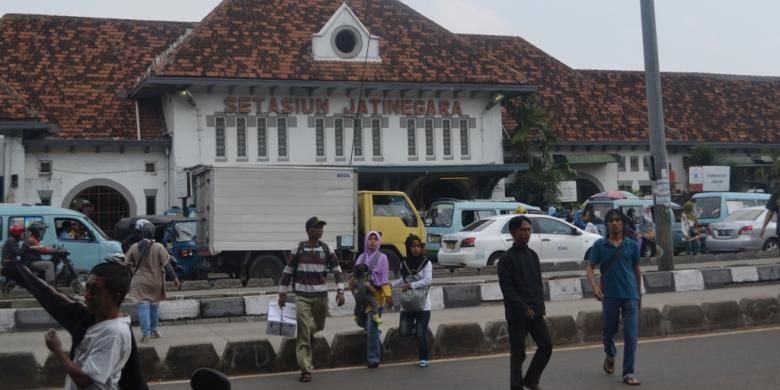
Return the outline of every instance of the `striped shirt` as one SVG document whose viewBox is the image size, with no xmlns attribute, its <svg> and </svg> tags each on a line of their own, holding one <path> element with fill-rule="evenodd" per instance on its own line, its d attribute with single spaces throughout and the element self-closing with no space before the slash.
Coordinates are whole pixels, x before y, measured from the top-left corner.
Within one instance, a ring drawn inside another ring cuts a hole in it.
<svg viewBox="0 0 780 390">
<path fill-rule="evenodd" d="M 290 251 L 290 257 L 280 280 L 279 293 L 287 293 L 290 282 L 294 280 L 294 293 L 303 296 L 321 296 L 327 294 L 326 277 L 329 269 L 333 271 L 338 290 L 343 288 L 343 274 L 337 257 L 332 249 L 328 246 L 328 253 L 325 253 L 325 248 L 320 241 L 314 246 L 310 246 L 306 241 Z M 303 249 L 299 256 L 299 248 Z"/>
</svg>

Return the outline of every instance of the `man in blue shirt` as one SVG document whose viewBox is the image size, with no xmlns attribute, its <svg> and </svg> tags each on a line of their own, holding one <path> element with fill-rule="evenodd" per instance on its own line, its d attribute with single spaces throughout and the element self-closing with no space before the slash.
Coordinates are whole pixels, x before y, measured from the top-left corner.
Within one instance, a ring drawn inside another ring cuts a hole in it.
<svg viewBox="0 0 780 390">
<path fill-rule="evenodd" d="M 603 340 L 606 356 L 603 366 L 605 372 L 612 374 L 615 369 L 615 357 L 617 353 L 614 339 L 618 329 L 619 319 L 622 314 L 624 339 L 623 382 L 629 385 L 639 385 L 640 381 L 634 375 L 634 367 L 638 336 L 639 311 L 641 306 L 641 273 L 639 265 L 639 254 L 636 241 L 624 236 L 624 216 L 620 209 L 611 209 L 605 217 L 608 233 L 607 237 L 596 241 L 591 250 L 591 256 L 587 273 L 596 299 L 602 302 L 603 311 L 602 316 Z M 597 265 L 600 269 L 601 284 L 596 283 L 594 270 Z"/>
</svg>

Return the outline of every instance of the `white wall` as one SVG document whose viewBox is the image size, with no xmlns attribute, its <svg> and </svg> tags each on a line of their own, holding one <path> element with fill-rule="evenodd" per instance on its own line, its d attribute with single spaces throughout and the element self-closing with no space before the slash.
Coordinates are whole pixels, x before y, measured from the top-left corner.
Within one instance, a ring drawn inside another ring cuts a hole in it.
<svg viewBox="0 0 780 390">
<path fill-rule="evenodd" d="M 3 169 L 5 193 L 5 202 L 10 203 L 22 203 L 27 196 L 26 188 L 24 184 L 25 170 L 25 152 L 21 138 L 18 137 L 4 136 Z M 12 176 L 17 175 L 19 180 L 17 188 L 11 188 Z"/>
<path fill-rule="evenodd" d="M 326 158 L 321 160 L 316 157 L 315 129 L 308 126 L 308 118 L 317 115 L 289 114 L 296 117 L 296 127 L 289 126 L 288 137 L 289 159 L 284 160 L 277 157 L 276 127 L 268 127 L 269 161 L 258 161 L 257 150 L 257 130 L 249 125 L 247 131 L 247 160 L 236 159 L 236 126 L 226 128 L 227 159 L 216 160 L 215 139 L 215 128 L 207 125 L 207 117 L 224 112 L 226 92 L 215 89 L 211 94 L 201 91 L 192 91 L 196 107 L 187 104 L 184 99 L 176 95 L 162 98 L 163 111 L 173 138 L 174 159 L 177 170 L 199 164 L 231 165 L 235 164 L 304 165 L 346 165 L 350 163 L 352 128 L 344 128 L 345 159 L 336 159 L 334 129 L 326 127 Z M 372 158 L 371 129 L 367 127 L 364 132 L 364 158 L 360 160 L 352 159 L 353 165 L 450 165 L 503 164 L 501 140 L 501 119 L 499 107 L 484 113 L 487 96 L 472 98 L 467 96 L 459 98 L 464 116 L 471 118 L 476 126 L 469 129 L 470 155 L 466 158 L 460 155 L 460 132 L 456 126 L 459 116 L 452 117 L 452 159 L 446 159 L 443 155 L 443 129 L 434 128 L 436 153 L 435 159 L 427 160 L 425 154 L 425 129 L 417 127 L 418 159 L 413 161 L 408 158 L 406 125 L 401 126 L 402 115 L 386 115 L 388 127 L 382 129 L 382 159 L 377 161 Z M 357 93 L 353 92 L 351 97 L 317 95 L 313 98 L 327 98 L 329 102 L 329 116 L 342 113 L 343 108 L 350 104 L 350 99 L 357 99 Z M 264 97 L 266 108 L 271 96 L 258 90 L 254 96 Z M 437 97 L 424 93 L 421 100 L 438 102 Z M 276 91 L 276 99 L 289 96 L 289 91 Z M 234 96 L 249 96 L 248 90 L 235 90 Z M 417 100 L 417 93 L 409 92 L 410 99 Z M 252 111 L 247 115 L 255 115 L 255 104 L 252 102 Z M 456 100 L 451 96 L 443 96 L 439 99 Z M 369 112 L 373 112 L 373 106 L 369 103 Z M 270 114 L 269 121 L 274 119 L 274 114 Z M 438 114 L 433 118 L 443 118 Z M 382 97 L 372 96 L 366 99 Z"/>
<path fill-rule="evenodd" d="M 37 203 L 41 201 L 38 194 L 39 190 L 52 190 L 51 205 L 57 207 L 68 207 L 70 202 L 77 192 L 93 185 L 107 185 L 124 194 L 129 204 L 131 215 L 144 214 L 146 209 L 145 189 L 157 189 L 156 200 L 156 210 L 160 214 L 170 206 L 168 190 L 168 160 L 164 152 L 155 152 L 145 153 L 139 148 L 127 148 L 126 153 L 112 152 L 95 153 L 93 147 L 92 151 L 78 151 L 71 153 L 65 150 L 52 149 L 49 153 L 37 152 L 28 152 L 25 159 L 24 170 L 25 176 L 20 178 L 20 183 L 24 183 L 26 193 L 24 198 L 17 198 L 16 202 Z M 39 175 L 40 160 L 51 160 L 53 171 L 51 175 Z M 156 174 L 145 173 L 145 161 L 156 162 Z"/>
</svg>

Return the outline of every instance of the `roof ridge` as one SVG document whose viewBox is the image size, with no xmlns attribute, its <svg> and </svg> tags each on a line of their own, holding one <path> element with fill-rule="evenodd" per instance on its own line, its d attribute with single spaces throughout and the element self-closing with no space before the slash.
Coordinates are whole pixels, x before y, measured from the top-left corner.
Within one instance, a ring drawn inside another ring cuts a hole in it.
<svg viewBox="0 0 780 390">
<path fill-rule="evenodd" d="M 757 81 L 776 82 L 780 81 L 780 76 L 767 76 L 753 75 L 737 74 L 719 73 L 695 72 L 661 71 L 660 74 L 666 76 L 680 77 L 691 76 L 725 80 L 748 81 Z M 642 74 L 646 71 L 640 70 L 620 70 L 598 69 L 578 69 L 576 71 L 592 73 L 612 73 L 635 74 Z"/>
<path fill-rule="evenodd" d="M 104 21 L 124 22 L 131 23 L 144 23 L 167 24 L 197 24 L 197 22 L 191 21 L 180 21 L 158 20 L 137 19 L 125 18 L 96 17 L 86 16 L 60 15 L 34 14 L 9 13 L 0 16 L 0 21 L 7 19 L 22 19 L 26 18 L 35 19 L 68 19 L 81 20 Z"/>
<path fill-rule="evenodd" d="M 194 23 L 193 28 L 188 28 L 183 35 L 182 35 L 166 49 L 157 55 L 144 73 L 136 79 L 136 85 L 140 84 L 147 78 L 156 74 L 162 70 L 165 66 L 169 64 L 171 59 L 174 58 L 179 49 L 187 41 L 201 28 L 207 24 L 209 19 L 216 13 L 218 9 L 225 7 L 227 2 L 228 3 L 233 0 L 223 0 L 210 11 L 200 22 Z"/>
</svg>

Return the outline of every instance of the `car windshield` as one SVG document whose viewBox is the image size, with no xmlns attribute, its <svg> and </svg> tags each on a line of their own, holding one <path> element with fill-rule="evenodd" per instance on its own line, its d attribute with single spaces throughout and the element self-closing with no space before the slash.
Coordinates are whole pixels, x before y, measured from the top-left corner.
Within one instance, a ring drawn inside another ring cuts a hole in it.
<svg viewBox="0 0 780 390">
<path fill-rule="evenodd" d="M 491 225 L 494 221 L 495 220 L 487 219 L 483 219 L 474 222 L 468 225 L 459 231 L 466 232 L 476 232 L 484 230 L 487 226 Z"/>
<path fill-rule="evenodd" d="M 701 198 L 697 198 L 693 200 L 695 207 L 695 214 L 697 218 L 718 218 L 721 216 L 720 203 L 720 197 L 703 197 Z"/>
<path fill-rule="evenodd" d="M 86 222 L 90 225 L 95 232 L 105 240 L 109 240 L 109 238 L 105 232 L 93 221 L 88 217 L 85 216 L 85 218 Z"/>
<path fill-rule="evenodd" d="M 752 209 L 750 210 L 742 209 L 735 211 L 724 219 L 724 222 L 729 221 L 751 221 L 755 220 L 762 214 L 764 210 L 760 209 Z"/>
<path fill-rule="evenodd" d="M 453 212 L 454 210 L 454 205 L 451 203 L 440 203 L 432 205 L 426 216 L 426 226 L 433 227 L 450 227 L 452 223 Z"/>
<path fill-rule="evenodd" d="M 180 222 L 175 225 L 176 235 L 176 242 L 184 242 L 193 240 L 196 234 L 196 221 L 189 221 L 185 222 Z"/>
</svg>

